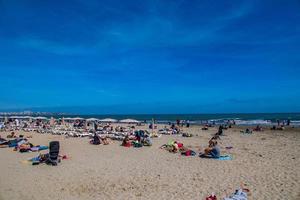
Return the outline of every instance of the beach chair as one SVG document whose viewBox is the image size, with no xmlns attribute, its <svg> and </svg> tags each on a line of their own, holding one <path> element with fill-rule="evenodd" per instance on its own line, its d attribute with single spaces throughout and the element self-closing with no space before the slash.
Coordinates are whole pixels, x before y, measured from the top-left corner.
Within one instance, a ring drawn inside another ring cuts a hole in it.
<svg viewBox="0 0 300 200">
<path fill-rule="evenodd" d="M 49 144 L 49 152 L 48 156 L 46 160 L 46 164 L 52 165 L 55 166 L 58 164 L 59 160 L 59 152 L 60 146 L 59 141 L 51 141 Z"/>
</svg>

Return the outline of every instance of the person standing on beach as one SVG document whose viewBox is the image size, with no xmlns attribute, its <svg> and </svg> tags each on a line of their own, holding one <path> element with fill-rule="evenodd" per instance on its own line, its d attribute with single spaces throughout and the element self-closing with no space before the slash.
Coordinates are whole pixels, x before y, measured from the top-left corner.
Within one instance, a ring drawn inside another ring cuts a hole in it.
<svg viewBox="0 0 300 200">
<path fill-rule="evenodd" d="M 190 121 L 188 119 L 186 122 L 186 127 L 189 128 L 190 126 Z"/>
</svg>

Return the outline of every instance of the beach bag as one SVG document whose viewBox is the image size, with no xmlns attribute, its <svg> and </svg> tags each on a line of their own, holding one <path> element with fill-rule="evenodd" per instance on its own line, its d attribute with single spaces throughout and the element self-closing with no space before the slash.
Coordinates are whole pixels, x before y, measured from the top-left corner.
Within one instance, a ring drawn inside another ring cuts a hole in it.
<svg viewBox="0 0 300 200">
<path fill-rule="evenodd" d="M 182 155 L 189 156 L 195 156 L 196 154 L 197 153 L 191 150 L 188 150 L 184 152 L 183 151 Z"/>
<path fill-rule="evenodd" d="M 134 146 L 135 148 L 139 148 L 143 146 L 142 144 L 138 142 L 134 142 Z"/>
</svg>

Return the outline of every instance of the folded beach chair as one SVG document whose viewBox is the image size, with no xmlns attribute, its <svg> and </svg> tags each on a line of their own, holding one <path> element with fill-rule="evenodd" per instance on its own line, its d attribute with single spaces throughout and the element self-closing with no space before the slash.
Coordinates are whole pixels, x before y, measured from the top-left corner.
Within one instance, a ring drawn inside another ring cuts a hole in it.
<svg viewBox="0 0 300 200">
<path fill-rule="evenodd" d="M 59 160 L 59 150 L 60 146 L 59 141 L 51 141 L 49 144 L 49 153 L 47 158 L 46 163 L 47 164 L 55 166 L 58 164 Z"/>
</svg>

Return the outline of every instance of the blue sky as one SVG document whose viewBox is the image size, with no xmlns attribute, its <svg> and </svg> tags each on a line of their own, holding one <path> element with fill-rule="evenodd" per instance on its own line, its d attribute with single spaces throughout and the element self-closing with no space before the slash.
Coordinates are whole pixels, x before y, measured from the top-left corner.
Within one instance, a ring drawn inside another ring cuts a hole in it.
<svg viewBox="0 0 300 200">
<path fill-rule="evenodd" d="M 112 0 L 34 1 L 0 0 L 0 110 L 36 108 L 43 110 L 52 110 L 100 113 L 216 113 L 239 112 L 300 112 L 300 101 L 300 2 L 296 0 L 223 1 L 169 0 Z"/>
</svg>

